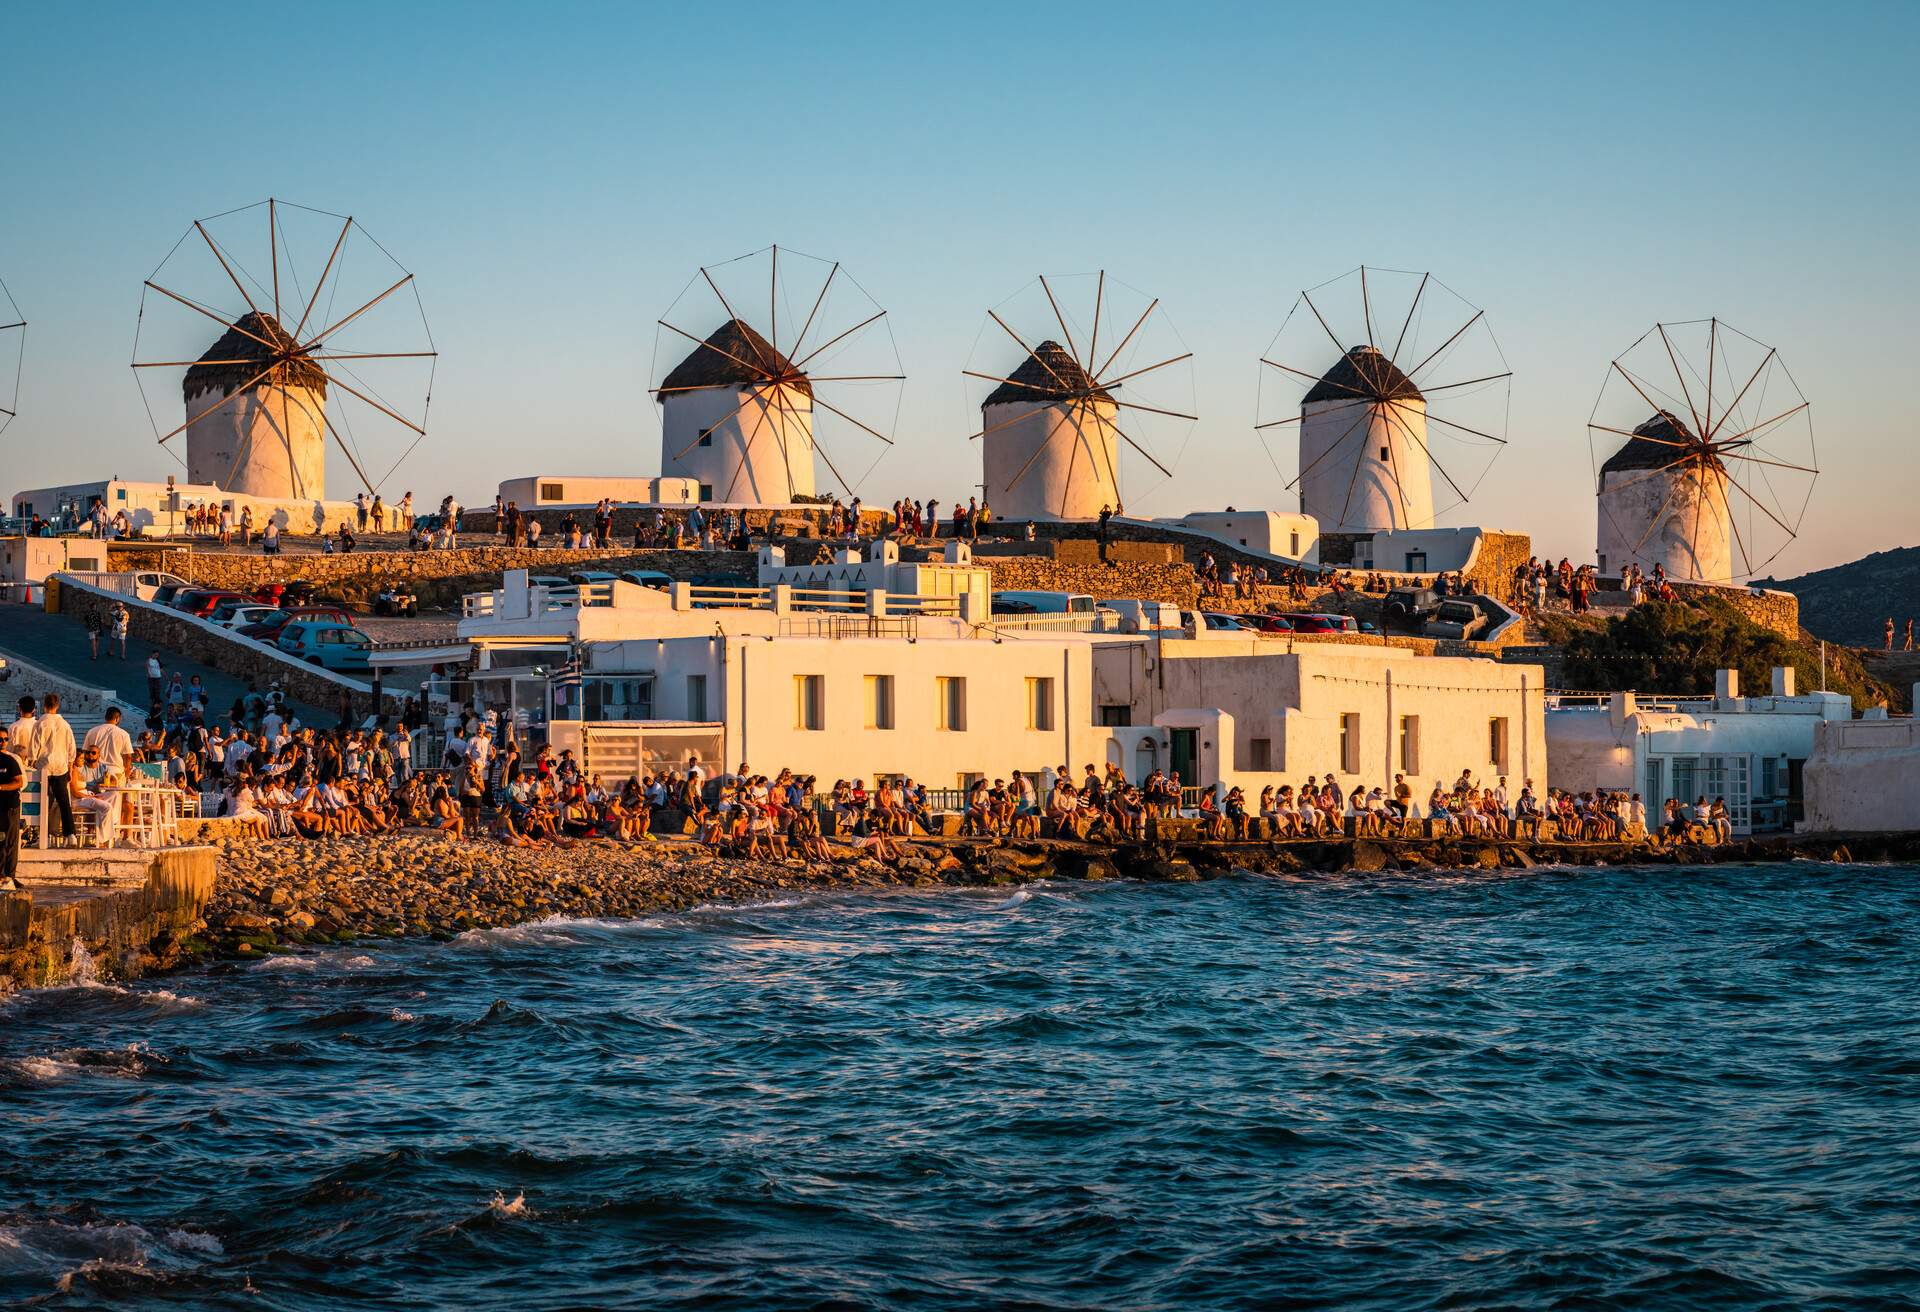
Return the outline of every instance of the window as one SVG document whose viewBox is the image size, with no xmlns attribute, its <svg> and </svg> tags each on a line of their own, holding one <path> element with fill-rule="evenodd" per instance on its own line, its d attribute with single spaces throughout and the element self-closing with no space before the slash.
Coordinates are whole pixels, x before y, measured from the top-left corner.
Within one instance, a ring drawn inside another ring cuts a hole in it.
<svg viewBox="0 0 1920 1312">
<path fill-rule="evenodd" d="M 1427 569 L 1427 553 L 1423 551 L 1411 551 L 1406 554 L 1406 573 L 1424 573 Z"/>
<path fill-rule="evenodd" d="M 1267 772 L 1272 770 L 1271 740 L 1267 738 L 1254 738 L 1249 740 L 1249 770 L 1256 772 Z"/>
<path fill-rule="evenodd" d="M 704 428 L 700 430 L 700 436 L 697 445 L 704 448 L 710 448 L 712 445 L 712 428 Z"/>
<path fill-rule="evenodd" d="M 1492 717 L 1489 723 L 1489 762 L 1500 773 L 1508 772 L 1509 740 L 1509 721 L 1507 717 Z"/>
<path fill-rule="evenodd" d="M 1379 458 L 1381 462 L 1386 463 L 1390 462 L 1390 449 L 1387 445 L 1379 448 Z"/>
<path fill-rule="evenodd" d="M 538 493 L 538 500 L 548 502 L 558 502 L 564 500 L 564 485 L 560 483 L 540 483 Z"/>
<path fill-rule="evenodd" d="M 816 731 L 824 729 L 824 677 L 819 675 L 796 675 L 794 679 L 796 698 L 796 729 Z"/>
<path fill-rule="evenodd" d="M 1102 704 L 1098 709 L 1098 723 L 1105 727 L 1126 727 L 1132 724 L 1130 704 Z"/>
<path fill-rule="evenodd" d="M 701 483 L 699 486 L 699 500 L 703 502 L 711 502 L 713 499 L 713 485 L 709 483 Z"/>
<path fill-rule="evenodd" d="M 1417 775 L 1419 771 L 1419 716 L 1401 716 L 1399 739 L 1399 772 L 1409 775 Z"/>
<path fill-rule="evenodd" d="M 1341 770 L 1347 774 L 1358 774 L 1360 769 L 1360 716 L 1354 713 L 1345 713 L 1340 716 L 1340 738 Z"/>
<path fill-rule="evenodd" d="M 1597 569 L 1599 574 L 1603 576 L 1607 575 L 1607 557 L 1604 553 L 1598 554 Z"/>
<path fill-rule="evenodd" d="M 964 731 L 966 727 L 965 687 L 966 681 L 964 677 L 940 676 L 936 678 L 936 729 L 951 731 Z"/>
<path fill-rule="evenodd" d="M 1697 758 L 1691 757 L 1671 757 L 1671 776 L 1672 780 L 1671 795 L 1691 805 L 1700 794 L 1697 788 Z"/>
<path fill-rule="evenodd" d="M 709 718 L 707 696 L 707 675 L 687 675 L 686 686 L 686 718 L 693 721 L 707 721 Z"/>
<path fill-rule="evenodd" d="M 1769 799 L 1780 797 L 1780 768 L 1781 758 L 1763 756 L 1760 760 L 1760 785 L 1759 796 Z"/>
<path fill-rule="evenodd" d="M 894 712 L 894 677 L 890 675 L 867 675 L 864 680 L 865 728 L 890 730 L 895 727 Z"/>
<path fill-rule="evenodd" d="M 1054 728 L 1053 699 L 1054 680 L 1049 677 L 1030 677 L 1026 679 L 1027 699 L 1027 726 L 1029 730 L 1050 731 Z"/>
<path fill-rule="evenodd" d="M 1300 537 L 1298 531 L 1292 531 L 1290 534 L 1290 545 L 1289 556 L 1298 558 L 1300 551 Z"/>
</svg>

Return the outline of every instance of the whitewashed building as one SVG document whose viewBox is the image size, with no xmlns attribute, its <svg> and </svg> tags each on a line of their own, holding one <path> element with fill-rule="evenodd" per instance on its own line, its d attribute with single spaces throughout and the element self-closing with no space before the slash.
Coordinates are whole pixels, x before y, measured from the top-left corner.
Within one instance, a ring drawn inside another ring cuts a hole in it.
<svg viewBox="0 0 1920 1312">
<path fill-rule="evenodd" d="M 1737 670 L 1718 671 L 1713 697 L 1675 697 L 1630 693 L 1552 698 L 1547 709 L 1547 747 L 1556 785 L 1574 791 L 1605 789 L 1640 793 L 1652 818 L 1670 797 L 1691 805 L 1700 797 L 1725 799 L 1736 834 L 1784 829 L 1803 790 L 1803 772 L 1814 751 L 1821 725 L 1851 720 L 1851 699 L 1840 693 L 1796 694 L 1794 669 L 1774 668 L 1768 694 L 1742 697 Z"/>
<path fill-rule="evenodd" d="M 622 505 L 641 505 L 647 507 L 688 507 L 700 500 L 700 485 L 693 478 L 537 474 L 501 481 L 496 492 L 502 503 L 513 503 L 522 510 L 555 508 L 576 509 L 596 506 L 603 498 Z"/>
<path fill-rule="evenodd" d="M 251 508 L 256 531 L 275 521 L 283 532 L 301 534 L 333 531 L 343 524 L 357 528 L 356 506 L 353 501 L 308 500 L 246 495 L 228 491 L 212 484 L 133 480 L 113 478 L 16 491 L 10 498 L 13 516 L 27 518 L 37 514 L 53 521 L 67 521 L 76 527 L 83 526 L 95 502 L 102 504 L 109 518 L 124 510 L 132 527 L 144 533 L 172 534 L 186 531 L 185 511 L 197 505 L 229 509 L 237 522 L 243 510 Z"/>
<path fill-rule="evenodd" d="M 1813 751 L 1806 764 L 1804 817 L 1799 827 L 1805 832 L 1830 833 L 1920 830 L 1920 719 L 1913 715 L 1893 717 L 1883 708 L 1872 708 L 1857 720 L 1832 719 L 1816 726 Z M 1920 709 L 1920 684 L 1915 684 L 1910 704 Z"/>
<path fill-rule="evenodd" d="M 1181 638 L 1164 636 L 1101 642 L 1094 648 L 1096 714 L 1106 727 L 1154 725 L 1169 731 L 1167 765 L 1189 783 L 1236 784 L 1256 795 L 1267 784 L 1299 783 L 1332 772 L 1344 787 L 1390 785 L 1396 773 L 1406 775 L 1422 801 L 1435 781 L 1451 786 L 1464 769 L 1489 782 L 1506 774 L 1515 793 L 1526 778 L 1545 789 L 1549 765 L 1543 728 L 1544 674 L 1540 667 L 1463 657 L 1431 657 L 1392 647 L 1203 633 Z"/>
</svg>

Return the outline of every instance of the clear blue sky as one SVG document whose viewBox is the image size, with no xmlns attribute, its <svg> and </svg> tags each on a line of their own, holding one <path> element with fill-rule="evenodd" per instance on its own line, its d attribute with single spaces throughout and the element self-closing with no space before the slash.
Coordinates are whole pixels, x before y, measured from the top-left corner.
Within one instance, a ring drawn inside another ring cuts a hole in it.
<svg viewBox="0 0 1920 1312">
<path fill-rule="evenodd" d="M 1253 431 L 1257 357 L 1299 290 L 1364 263 L 1432 270 L 1486 310 L 1515 371 L 1510 447 L 1470 507 L 1449 518 L 1531 530 L 1542 550 L 1589 558 L 1595 533 L 1586 421 L 1607 362 L 1654 321 L 1716 314 L 1778 347 L 1812 401 L 1824 470 L 1801 542 L 1774 566 L 1784 576 L 1920 539 L 1913 376 L 1920 99 L 1911 77 L 1920 6 L 1880 5 L 1326 6 L 734 5 L 330 5 L 278 12 L 225 6 L 13 6 L 0 21 L 0 270 L 32 323 L 21 419 L 6 433 L 5 490 L 88 477 L 165 475 L 127 363 L 141 282 L 192 218 L 275 195 L 354 214 L 417 276 L 442 357 L 429 438 L 396 478 L 425 496 L 488 500 L 499 478 L 538 471 L 656 472 L 659 431 L 647 387 L 656 320 L 696 267 L 775 242 L 844 260 L 890 312 L 908 374 L 898 447 L 860 489 L 871 500 L 956 493 L 979 479 L 959 372 L 990 305 L 1042 272 L 1106 269 L 1161 297 L 1196 357 L 1200 424 L 1170 487 L 1134 503 L 1149 514 L 1225 505 L 1295 507 Z"/>
</svg>

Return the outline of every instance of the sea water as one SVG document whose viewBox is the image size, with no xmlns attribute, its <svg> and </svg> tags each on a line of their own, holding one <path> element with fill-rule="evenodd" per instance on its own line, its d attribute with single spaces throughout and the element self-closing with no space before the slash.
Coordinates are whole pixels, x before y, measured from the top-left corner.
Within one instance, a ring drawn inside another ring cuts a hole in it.
<svg viewBox="0 0 1920 1312">
<path fill-rule="evenodd" d="M 0 998 L 0 1305 L 135 1307 L 1333 1308 L 1866 1308 L 1916 1306 L 1920 1281 L 1920 869 L 1796 865 L 1530 872 L 1526 875 L 1239 877 L 1198 885 L 1088 884 L 824 896 L 628 921 L 552 921 L 432 943 L 357 945 L 121 987 L 92 984 Z"/>
</svg>

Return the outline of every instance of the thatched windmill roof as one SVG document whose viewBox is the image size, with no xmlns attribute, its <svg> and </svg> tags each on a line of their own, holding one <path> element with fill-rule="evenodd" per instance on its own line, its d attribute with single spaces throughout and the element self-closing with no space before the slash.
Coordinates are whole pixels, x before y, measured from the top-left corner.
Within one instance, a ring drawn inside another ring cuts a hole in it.
<svg viewBox="0 0 1920 1312">
<path fill-rule="evenodd" d="M 1601 473 L 1658 469 L 1691 459 L 1723 469 L 1717 457 L 1697 441 L 1684 422 L 1665 409 L 1633 429 L 1635 435 L 1629 439 L 1602 464 Z"/>
<path fill-rule="evenodd" d="M 983 407 L 1016 402 L 1044 403 L 1086 396 L 1109 401 L 1113 399 L 1107 391 L 1095 387 L 1093 381 L 1076 360 L 1056 342 L 1049 339 L 1041 342 L 1008 378 L 991 392 L 983 403 Z"/>
<path fill-rule="evenodd" d="M 660 385 L 660 391 L 668 395 L 690 388 L 729 387 L 767 383 L 767 376 L 746 365 L 757 365 L 773 374 L 784 374 L 791 370 L 793 364 L 751 326 L 737 319 L 728 319 L 670 371 Z M 811 397 L 813 389 L 803 373 L 785 384 Z"/>
<path fill-rule="evenodd" d="M 271 314 L 251 311 L 237 320 L 186 372 L 183 382 L 183 395 L 188 398 L 216 388 L 229 395 L 260 373 L 275 355 L 264 342 L 294 344 L 291 336 Z M 286 359 L 274 374 L 260 380 L 255 386 L 267 384 L 308 387 L 325 396 L 327 378 L 320 366 L 301 353 Z M 204 363 L 210 361 L 238 361 L 242 363 Z"/>
<path fill-rule="evenodd" d="M 1307 393 L 1302 400 L 1303 405 L 1317 402 L 1409 400 L 1423 399 L 1418 387 L 1385 355 L 1369 344 L 1353 347 L 1335 363 Z"/>
</svg>

